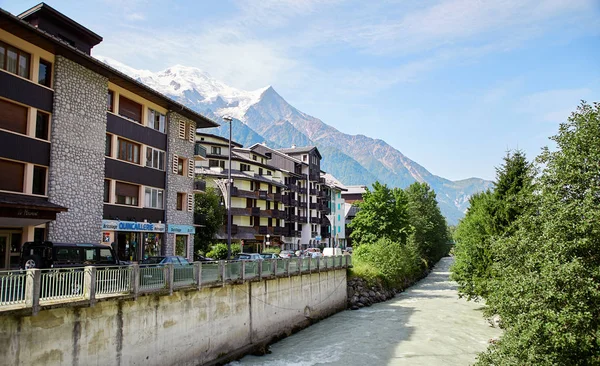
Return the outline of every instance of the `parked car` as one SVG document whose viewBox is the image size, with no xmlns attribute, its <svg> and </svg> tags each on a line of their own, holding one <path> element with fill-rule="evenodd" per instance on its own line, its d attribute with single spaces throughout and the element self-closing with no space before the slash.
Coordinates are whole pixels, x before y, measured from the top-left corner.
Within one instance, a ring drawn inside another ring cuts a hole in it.
<svg viewBox="0 0 600 366">
<path fill-rule="evenodd" d="M 20 255 L 20 268 L 25 269 L 40 268 L 38 269 L 51 268 L 66 268 L 81 267 L 90 265 L 99 266 L 114 266 L 122 264 L 118 259 L 112 247 L 107 245 L 86 243 L 58 243 L 47 241 L 34 241 L 24 243 Z"/>
<path fill-rule="evenodd" d="M 258 253 L 240 253 L 233 259 L 236 260 L 255 260 L 253 261 L 259 260 L 263 260 L 263 257 Z"/>
<path fill-rule="evenodd" d="M 354 253 L 353 252 L 353 249 L 350 245 L 348 248 L 347 246 L 345 250 L 350 254 Z"/>
<path fill-rule="evenodd" d="M 295 255 L 294 251 L 285 250 L 280 252 L 279 257 L 284 258 L 292 258 L 296 257 L 296 253 Z"/>
<path fill-rule="evenodd" d="M 149 257 L 143 260 L 140 264 L 159 264 L 163 265 L 167 264 L 172 263 L 177 266 L 181 266 L 185 265 L 187 266 L 192 264 L 185 258 L 180 256 L 152 256 L 154 257 Z"/>
<path fill-rule="evenodd" d="M 323 257 L 323 253 L 319 252 L 309 252 L 310 257 L 312 258 L 316 258 Z"/>
<path fill-rule="evenodd" d="M 276 259 L 280 258 L 277 254 L 273 253 L 262 253 L 261 255 L 263 259 Z"/>
<path fill-rule="evenodd" d="M 339 248 L 333 248 L 327 247 L 329 248 L 324 248 L 323 255 L 326 256 L 338 256 L 342 255 L 342 250 Z"/>
<path fill-rule="evenodd" d="M 194 261 L 198 261 L 202 262 L 207 261 L 214 261 L 214 259 L 212 258 L 202 256 L 198 254 L 194 254 Z"/>
</svg>

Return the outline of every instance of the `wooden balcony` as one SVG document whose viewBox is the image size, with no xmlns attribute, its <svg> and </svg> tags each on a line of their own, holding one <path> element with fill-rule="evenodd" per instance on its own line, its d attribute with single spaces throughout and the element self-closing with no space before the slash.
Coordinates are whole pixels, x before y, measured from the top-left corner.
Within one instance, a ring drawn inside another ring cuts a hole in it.
<svg viewBox="0 0 600 366">
<path fill-rule="evenodd" d="M 307 217 L 305 216 L 298 216 L 298 222 L 301 223 L 307 223 L 308 221 L 307 222 Z"/>
</svg>

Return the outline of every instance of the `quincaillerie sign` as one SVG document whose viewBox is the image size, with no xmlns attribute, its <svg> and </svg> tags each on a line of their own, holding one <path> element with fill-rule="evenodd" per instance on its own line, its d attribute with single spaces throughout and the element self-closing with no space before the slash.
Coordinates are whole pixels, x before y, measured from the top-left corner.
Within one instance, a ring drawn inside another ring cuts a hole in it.
<svg viewBox="0 0 600 366">
<path fill-rule="evenodd" d="M 161 223 L 135 222 L 128 221 L 106 220 L 102 220 L 102 230 L 120 231 L 141 232 L 150 232 L 161 233 L 165 232 L 165 224 Z"/>
</svg>

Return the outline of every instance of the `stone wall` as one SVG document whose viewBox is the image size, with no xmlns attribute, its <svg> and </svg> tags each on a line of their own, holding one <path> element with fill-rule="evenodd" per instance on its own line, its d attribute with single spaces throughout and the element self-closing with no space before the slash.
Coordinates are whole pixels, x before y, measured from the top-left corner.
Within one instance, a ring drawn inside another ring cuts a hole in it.
<svg viewBox="0 0 600 366">
<path fill-rule="evenodd" d="M 49 171 L 48 192 L 49 201 L 68 208 L 68 212 L 58 213 L 56 221 L 49 223 L 48 239 L 52 241 L 67 242 L 101 242 L 101 223 L 103 208 L 103 190 L 105 137 L 107 120 L 106 113 L 106 103 L 108 84 L 107 79 L 61 56 L 56 56 L 54 90 L 54 102 L 51 126 L 51 154 Z"/>
<path fill-rule="evenodd" d="M 108 299 L 96 303 L 94 307 L 84 306 L 69 306 L 40 311 L 36 316 L 18 314 L 0 315 L 0 357 L 3 364 L 18 365 L 197 365 L 227 362 L 255 349 L 265 349 L 265 345 L 309 325 L 313 322 L 344 309 L 346 300 L 346 269 L 309 274 L 193 290 L 176 291 L 170 296 L 149 295 L 128 299 Z"/>
<path fill-rule="evenodd" d="M 187 211 L 187 200 L 184 204 L 184 210 L 180 211 L 176 209 L 177 205 L 177 193 L 193 194 L 193 189 L 194 175 L 190 178 L 187 173 L 188 165 L 186 164 L 183 177 L 173 173 L 173 155 L 175 154 L 187 161 L 194 159 L 194 143 L 186 139 L 179 138 L 179 123 L 183 121 L 186 125 L 186 137 L 190 130 L 189 126 L 192 125 L 195 139 L 195 123 L 175 112 L 169 112 L 168 117 L 168 160 L 169 158 L 167 173 L 167 192 L 166 207 L 167 224 L 189 225 L 193 225 L 193 212 Z M 173 254 L 175 249 L 175 234 L 166 234 L 165 251 L 166 254 Z M 193 251 L 193 235 L 188 235 L 188 258 L 191 259 Z"/>
</svg>

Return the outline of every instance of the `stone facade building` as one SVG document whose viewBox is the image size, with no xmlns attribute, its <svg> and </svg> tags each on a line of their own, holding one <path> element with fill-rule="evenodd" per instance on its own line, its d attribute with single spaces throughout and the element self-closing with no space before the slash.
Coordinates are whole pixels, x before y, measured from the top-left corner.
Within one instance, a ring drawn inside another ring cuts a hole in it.
<svg viewBox="0 0 600 366">
<path fill-rule="evenodd" d="M 100 242 L 114 246 L 120 259 L 138 261 L 148 256 L 179 254 L 191 259 L 193 242 L 194 137 L 197 128 L 215 127 L 216 123 L 91 57 L 92 48 L 102 41 L 101 37 L 47 5 L 42 3 L 17 16 L 0 9 L 0 174 L 3 178 L 0 182 L 0 269 L 17 267 L 22 243 L 33 240 L 48 240 L 60 242 Z"/>
</svg>

